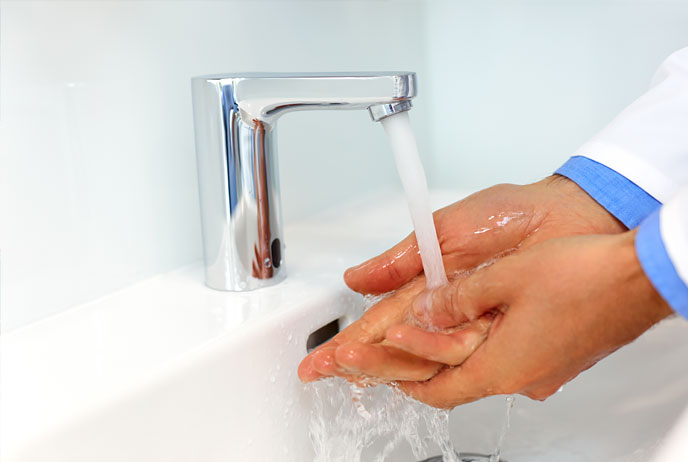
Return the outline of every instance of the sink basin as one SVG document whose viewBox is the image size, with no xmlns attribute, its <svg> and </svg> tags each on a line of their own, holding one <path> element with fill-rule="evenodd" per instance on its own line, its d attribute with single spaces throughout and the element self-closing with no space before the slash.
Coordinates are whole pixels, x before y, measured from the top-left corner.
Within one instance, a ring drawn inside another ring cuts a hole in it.
<svg viewBox="0 0 688 462">
<path fill-rule="evenodd" d="M 313 453 L 306 429 L 312 400 L 296 377 L 296 366 L 305 354 L 309 334 L 337 319 L 342 327 L 360 315 L 361 297 L 348 291 L 340 277 L 345 268 L 394 245 L 411 228 L 406 207 L 399 193 L 384 193 L 336 208 L 285 228 L 288 278 L 283 283 L 254 292 L 232 293 L 216 291 L 203 286 L 202 262 L 145 281 L 89 303 L 0 336 L 0 461 L 5 462 L 182 462 L 312 460 Z M 666 322 L 573 381 L 563 391 L 542 404 L 518 396 L 503 453 L 507 461 L 645 461 L 676 420 L 688 401 L 688 371 L 682 367 L 688 354 L 688 324 L 676 318 Z M 494 447 L 504 414 L 504 397 L 494 397 L 456 409 L 449 420 L 455 446 L 468 452 L 489 453 Z M 450 192 L 433 194 L 433 207 L 444 206 L 465 194 Z M 390 460 L 402 462 L 415 460 L 407 448 L 400 447 Z"/>
<path fill-rule="evenodd" d="M 502 453 L 505 460 L 512 462 L 597 462 L 601 461 L 630 462 L 650 461 L 667 433 L 678 419 L 688 402 L 688 371 L 684 366 L 688 351 L 688 324 L 684 319 L 676 318 L 665 321 L 646 333 L 633 343 L 611 355 L 566 385 L 563 390 L 542 403 L 517 395 L 511 418 L 511 427 L 506 437 Z M 476 452 L 488 452 L 495 447 L 505 407 L 504 397 L 492 397 L 455 409 L 451 418 L 452 440 L 459 449 L 464 448 Z"/>
</svg>

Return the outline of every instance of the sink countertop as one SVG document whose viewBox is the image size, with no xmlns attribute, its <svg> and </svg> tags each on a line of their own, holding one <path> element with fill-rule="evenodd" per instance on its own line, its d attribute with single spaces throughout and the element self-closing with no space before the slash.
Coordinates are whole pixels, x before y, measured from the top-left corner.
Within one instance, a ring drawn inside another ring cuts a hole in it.
<svg viewBox="0 0 688 462">
<path fill-rule="evenodd" d="M 71 420 L 82 417 L 105 403 L 111 403 L 199 355 L 214 342 L 239 341 L 268 319 L 276 322 L 286 313 L 296 310 L 306 302 L 325 303 L 333 297 L 355 297 L 344 285 L 341 276 L 345 269 L 383 251 L 403 238 L 412 228 L 403 195 L 399 192 L 383 191 L 374 196 L 334 206 L 329 210 L 287 226 L 285 232 L 287 279 L 278 285 L 256 291 L 238 293 L 217 291 L 204 286 L 202 261 L 159 275 L 26 326 L 0 335 L 0 374 L 0 423 L 4 447 L 26 444 Z M 454 192 L 439 192 L 432 195 L 433 206 L 440 207 L 466 195 Z M 379 213 L 379 204 L 385 204 L 385 215 Z"/>
<path fill-rule="evenodd" d="M 307 334 L 336 318 L 348 322 L 361 313 L 361 298 L 346 288 L 341 277 L 343 270 L 394 245 L 411 230 L 409 215 L 401 193 L 384 192 L 335 206 L 322 213 L 289 225 L 285 228 L 287 279 L 278 285 L 257 291 L 238 293 L 215 291 L 204 286 L 202 261 L 158 276 L 0 336 L 0 417 L 2 462 L 114 462 L 187 461 L 226 462 L 228 453 L 238 460 L 310 460 L 313 451 L 306 430 L 313 399 L 296 377 L 296 366 L 305 353 Z M 503 454 L 508 460 L 600 460 L 632 461 L 649 458 L 686 404 L 688 376 L 681 365 L 688 349 L 686 320 L 674 319 L 664 322 L 565 386 L 565 390 L 542 403 L 518 398 Z M 503 397 L 496 396 L 463 406 L 451 414 L 450 425 L 453 441 L 461 449 L 490 452 L 494 447 L 503 416 Z M 450 203 L 466 194 L 439 192 L 431 195 L 434 209 Z M 417 460 L 401 447 L 394 455 L 400 461 Z"/>
</svg>

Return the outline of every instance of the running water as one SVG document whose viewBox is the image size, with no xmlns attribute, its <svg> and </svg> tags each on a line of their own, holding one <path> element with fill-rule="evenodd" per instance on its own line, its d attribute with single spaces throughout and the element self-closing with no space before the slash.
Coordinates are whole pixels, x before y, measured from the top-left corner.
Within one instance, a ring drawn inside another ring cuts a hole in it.
<svg viewBox="0 0 688 462">
<path fill-rule="evenodd" d="M 404 442 L 409 445 L 416 460 L 427 458 L 429 452 L 441 451 L 445 462 L 459 462 L 450 440 L 448 428 L 448 411 L 436 409 L 411 399 L 393 386 L 362 388 L 338 378 L 329 378 L 308 385 L 315 404 L 310 420 L 309 433 L 315 453 L 314 462 L 357 462 L 366 461 L 383 462 L 393 455 L 394 449 Z"/>
<path fill-rule="evenodd" d="M 428 289 L 434 289 L 447 283 L 447 279 L 443 264 L 441 252 L 433 219 L 426 179 L 423 167 L 421 163 L 415 138 L 409 119 L 408 111 L 404 111 L 381 120 L 393 151 L 397 167 L 406 196 L 421 256 Z"/>
<path fill-rule="evenodd" d="M 308 385 L 314 399 L 314 407 L 311 413 L 309 432 L 315 453 L 315 462 L 359 462 L 363 459 L 383 462 L 399 444 L 405 441 L 410 446 L 415 458 L 420 460 L 427 456 L 428 443 L 432 443 L 441 453 L 443 462 L 462 462 L 454 448 L 449 435 L 449 411 L 433 408 L 411 398 L 399 391 L 393 382 L 385 386 L 361 388 L 338 378 L 328 378 Z M 405 192 L 417 240 L 426 279 L 427 289 L 433 289 L 448 283 L 443 264 L 442 257 L 433 218 L 425 175 L 407 111 L 387 117 L 381 121 L 393 150 L 397 167 Z M 499 462 L 502 443 L 508 430 L 513 397 L 507 397 L 507 414 L 495 451 L 491 456 L 479 456 L 482 461 Z M 380 298 L 369 298 L 364 309 L 376 303 Z M 474 458 L 464 460 L 479 460 Z"/>
<path fill-rule="evenodd" d="M 514 404 L 514 396 L 509 394 L 506 398 L 506 413 L 504 421 L 497 443 L 496 448 L 494 452 L 490 457 L 489 462 L 500 462 L 501 458 L 501 452 L 504 441 L 510 427 L 511 412 L 513 408 Z"/>
<path fill-rule="evenodd" d="M 388 386 L 360 387 L 339 378 L 327 378 L 307 385 L 314 402 L 310 417 L 309 434 L 315 454 L 314 462 L 356 462 L 367 461 L 382 462 L 388 459 L 399 445 L 406 442 L 411 449 L 416 460 L 422 460 L 430 453 L 442 452 L 444 462 L 460 462 L 449 436 L 449 411 L 437 409 L 408 397 L 392 383 Z M 362 309 L 368 309 L 385 297 L 367 295 Z"/>
</svg>

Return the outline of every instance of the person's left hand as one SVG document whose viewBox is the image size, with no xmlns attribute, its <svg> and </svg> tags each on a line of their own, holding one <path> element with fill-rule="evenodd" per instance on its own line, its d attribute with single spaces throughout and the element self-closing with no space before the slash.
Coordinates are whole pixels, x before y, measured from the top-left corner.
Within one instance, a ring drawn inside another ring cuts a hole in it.
<svg viewBox="0 0 688 462">
<path fill-rule="evenodd" d="M 510 255 L 458 282 L 450 284 L 419 298 L 415 307 L 421 317 L 440 327 L 450 327 L 458 320 L 473 319 L 487 312 L 497 313 L 485 342 L 458 367 L 443 369 L 429 381 L 403 382 L 399 386 L 413 397 L 436 407 L 449 408 L 490 395 L 519 393 L 540 401 L 555 393 L 561 386 L 617 349 L 635 339 L 655 323 L 671 314 L 672 310 L 656 291 L 647 278 L 637 258 L 634 244 L 635 230 L 616 235 L 593 235 L 554 239 L 538 244 L 523 252 Z M 396 325 L 387 330 L 387 342 L 417 357 L 446 364 L 460 363 L 464 357 L 463 345 L 441 333 L 427 331 L 407 325 Z"/>
<path fill-rule="evenodd" d="M 425 289 L 425 278 L 420 276 L 378 303 L 364 313 L 362 317 L 312 353 L 299 365 L 298 374 L 302 381 L 307 382 L 327 376 L 339 376 L 361 384 L 406 380 L 426 380 L 435 375 L 445 365 L 438 361 L 421 358 L 389 345 L 385 338 L 386 331 L 390 326 L 410 322 L 417 325 L 411 312 L 412 301 Z M 452 333 L 447 335 L 463 345 L 453 349 L 453 357 L 463 362 L 486 337 L 491 320 L 490 316 L 484 316 L 471 323 L 452 329 Z"/>
</svg>

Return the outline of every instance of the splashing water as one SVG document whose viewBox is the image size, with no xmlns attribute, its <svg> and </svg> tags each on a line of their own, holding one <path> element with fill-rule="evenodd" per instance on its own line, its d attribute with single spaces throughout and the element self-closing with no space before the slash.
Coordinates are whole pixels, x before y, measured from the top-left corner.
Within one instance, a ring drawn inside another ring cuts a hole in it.
<svg viewBox="0 0 688 462">
<path fill-rule="evenodd" d="M 339 378 L 328 378 L 307 385 L 314 402 L 309 425 L 309 434 L 315 453 L 314 462 L 361 462 L 363 458 L 377 462 L 384 462 L 396 447 L 403 442 L 408 443 L 417 461 L 426 458 L 431 445 L 440 450 L 443 462 L 462 462 L 454 448 L 449 435 L 449 411 L 433 408 L 405 395 L 392 382 L 386 386 L 375 386 L 362 388 Z M 407 111 L 386 118 L 381 121 L 393 150 L 397 167 L 405 192 L 418 244 L 428 289 L 433 289 L 448 283 L 430 205 L 426 179 Z M 495 452 L 489 456 L 489 462 L 499 462 L 502 443 L 508 430 L 513 397 L 507 397 L 507 413 Z M 380 300 L 383 297 L 367 298 L 364 310 Z M 517 217 L 507 216 L 497 222 L 497 226 L 503 226 L 510 220 Z M 372 379 L 368 385 L 376 385 Z M 488 456 L 482 456 L 486 461 Z"/>
<path fill-rule="evenodd" d="M 406 196 L 421 256 L 428 289 L 437 288 L 447 283 L 447 279 L 443 264 L 442 257 L 430 205 L 429 196 L 425 174 L 419 155 L 416 142 L 409 119 L 408 111 L 404 111 L 381 120 L 393 151 L 397 167 Z"/>
<path fill-rule="evenodd" d="M 417 460 L 422 460 L 430 449 L 435 453 L 440 450 L 446 462 L 460 462 L 449 436 L 449 411 L 436 409 L 407 396 L 392 383 L 382 386 L 359 387 L 340 378 L 329 378 L 305 385 L 313 398 L 313 407 L 310 415 L 309 434 L 316 456 L 313 462 L 358 462 L 365 461 L 383 462 L 403 441 L 408 444 Z M 365 311 L 390 294 L 366 296 L 361 308 Z M 371 378 L 366 385 L 376 384 Z"/>
<path fill-rule="evenodd" d="M 315 462 L 359 462 L 363 460 L 384 461 L 402 441 L 408 443 L 417 461 L 427 456 L 428 448 L 437 446 L 441 451 L 445 462 L 459 462 L 449 437 L 448 422 L 449 412 L 433 408 L 406 396 L 392 385 L 362 388 L 338 378 L 330 378 L 307 385 L 314 398 L 314 407 L 311 413 L 309 432 L 315 453 Z"/>
</svg>

